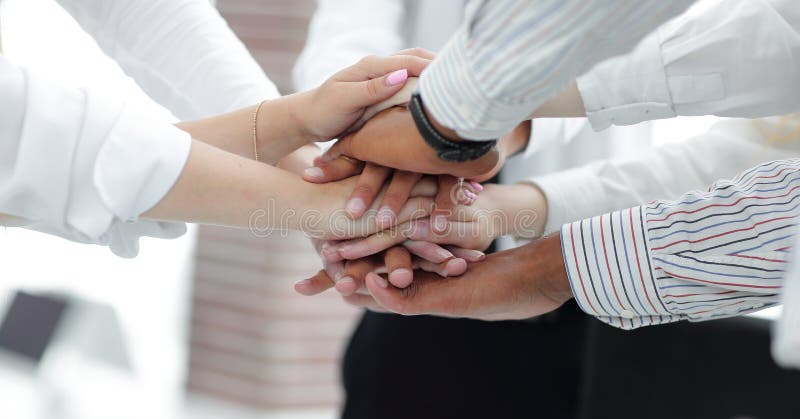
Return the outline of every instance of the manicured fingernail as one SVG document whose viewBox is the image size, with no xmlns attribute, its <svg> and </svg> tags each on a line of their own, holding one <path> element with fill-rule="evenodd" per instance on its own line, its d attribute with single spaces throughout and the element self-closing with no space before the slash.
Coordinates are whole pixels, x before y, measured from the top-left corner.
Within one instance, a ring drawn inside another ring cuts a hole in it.
<svg viewBox="0 0 800 419">
<path fill-rule="evenodd" d="M 474 181 L 470 181 L 470 185 L 478 192 L 482 192 L 484 189 L 484 187 L 479 183 Z"/>
<path fill-rule="evenodd" d="M 439 256 L 443 261 L 449 259 L 453 258 L 454 256 L 452 253 L 442 248 L 438 248 L 436 252 L 437 256 Z"/>
<path fill-rule="evenodd" d="M 361 198 L 354 198 L 349 200 L 346 206 L 346 211 L 351 215 L 358 215 L 362 214 L 366 206 L 364 202 Z"/>
<path fill-rule="evenodd" d="M 351 295 L 355 292 L 357 287 L 355 281 L 352 277 L 347 276 L 343 278 L 336 283 L 335 287 L 341 294 L 346 296 Z"/>
<path fill-rule="evenodd" d="M 388 86 L 395 86 L 404 83 L 408 78 L 408 73 L 407 69 L 402 69 L 393 72 L 389 74 L 386 80 Z"/>
<path fill-rule="evenodd" d="M 300 286 L 305 286 L 310 284 L 310 279 L 304 279 L 296 282 L 294 284 L 295 287 Z"/>
<path fill-rule="evenodd" d="M 377 213 L 376 217 L 376 221 L 379 226 L 386 226 L 392 224 L 394 219 L 394 212 L 388 207 L 381 207 Z"/>
<path fill-rule="evenodd" d="M 442 215 L 438 215 L 434 217 L 434 229 L 439 232 L 446 230 L 447 226 L 447 218 Z"/>
<path fill-rule="evenodd" d="M 304 170 L 304 177 L 316 180 L 321 180 L 324 176 L 323 170 L 318 167 L 310 167 Z"/>
<path fill-rule="evenodd" d="M 477 195 L 472 192 L 468 190 L 464 190 L 464 193 L 467 198 L 471 200 L 473 200 L 477 199 Z"/>
<path fill-rule="evenodd" d="M 486 257 L 485 253 L 475 250 L 471 250 L 468 252 L 469 256 L 468 257 L 473 261 L 481 261 L 485 259 Z"/>
<path fill-rule="evenodd" d="M 408 269 L 400 268 L 396 269 L 389 274 L 389 279 L 391 280 L 392 284 L 400 288 L 404 288 L 408 286 L 412 282 L 413 278 L 413 273 Z"/>
<path fill-rule="evenodd" d="M 387 288 L 388 286 L 388 281 L 384 278 L 381 276 L 376 274 L 376 275 L 372 276 L 374 277 L 377 284 L 382 288 Z"/>
</svg>

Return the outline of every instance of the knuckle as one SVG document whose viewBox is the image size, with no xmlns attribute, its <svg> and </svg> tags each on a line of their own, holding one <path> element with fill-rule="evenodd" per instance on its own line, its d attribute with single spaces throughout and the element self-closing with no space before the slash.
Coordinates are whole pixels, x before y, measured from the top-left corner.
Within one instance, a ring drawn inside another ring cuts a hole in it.
<svg viewBox="0 0 800 419">
<path fill-rule="evenodd" d="M 375 192 L 375 190 L 372 186 L 372 185 L 361 183 L 363 184 L 359 184 L 354 188 L 353 195 L 356 196 L 374 196 Z"/>
<path fill-rule="evenodd" d="M 374 55 L 367 55 L 362 58 L 358 61 L 357 65 L 362 66 L 367 66 L 375 62 L 378 56 Z"/>
<path fill-rule="evenodd" d="M 379 79 L 370 79 L 366 84 L 367 93 L 370 97 L 374 97 L 379 95 L 380 91 L 379 86 Z"/>
</svg>

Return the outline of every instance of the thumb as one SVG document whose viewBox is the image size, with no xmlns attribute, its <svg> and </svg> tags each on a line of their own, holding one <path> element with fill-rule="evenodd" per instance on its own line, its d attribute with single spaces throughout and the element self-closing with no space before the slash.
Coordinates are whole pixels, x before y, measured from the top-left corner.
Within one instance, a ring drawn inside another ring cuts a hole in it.
<svg viewBox="0 0 800 419">
<path fill-rule="evenodd" d="M 348 92 L 353 101 L 350 105 L 354 108 L 365 108 L 379 103 L 391 97 L 402 89 L 408 79 L 408 69 L 402 69 L 387 74 L 381 77 L 359 82 L 353 82 L 349 84 L 352 90 Z"/>
<path fill-rule="evenodd" d="M 332 147 L 331 147 L 315 160 L 314 164 L 317 166 L 330 164 L 342 155 L 354 158 L 351 149 L 352 136 L 347 136 L 336 141 Z"/>
</svg>

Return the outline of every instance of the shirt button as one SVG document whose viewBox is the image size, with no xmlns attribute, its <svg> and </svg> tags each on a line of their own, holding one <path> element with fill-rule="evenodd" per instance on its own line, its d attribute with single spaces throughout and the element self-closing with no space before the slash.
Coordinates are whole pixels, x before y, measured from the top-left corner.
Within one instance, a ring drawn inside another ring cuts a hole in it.
<svg viewBox="0 0 800 419">
<path fill-rule="evenodd" d="M 620 314 L 622 317 L 630 319 L 634 317 L 634 313 L 632 311 L 628 310 L 622 310 L 621 309 Z"/>
</svg>

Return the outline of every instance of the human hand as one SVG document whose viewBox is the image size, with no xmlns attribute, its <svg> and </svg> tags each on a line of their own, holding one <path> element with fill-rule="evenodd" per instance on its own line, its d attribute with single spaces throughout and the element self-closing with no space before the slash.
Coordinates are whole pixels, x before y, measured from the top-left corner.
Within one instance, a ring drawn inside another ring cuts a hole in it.
<svg viewBox="0 0 800 419">
<path fill-rule="evenodd" d="M 484 250 L 497 238 L 504 235 L 510 235 L 524 239 L 533 239 L 541 236 L 546 222 L 547 203 L 546 199 L 539 189 L 528 184 L 502 185 L 488 184 L 472 206 L 457 205 L 449 215 L 442 231 L 433 229 L 429 219 L 416 219 L 376 233 L 368 237 L 341 241 L 335 244 L 329 245 L 323 256 L 329 262 L 357 259 L 375 254 L 396 245 L 410 241 L 420 243 L 436 244 L 444 246 L 455 246 L 466 249 Z"/>
<path fill-rule="evenodd" d="M 303 129 L 304 137 L 312 141 L 325 141 L 335 138 L 346 131 L 364 115 L 366 109 L 389 98 L 402 89 L 409 76 L 418 77 L 431 60 L 423 56 L 415 55 L 411 52 L 384 57 L 378 56 L 367 56 L 356 64 L 337 73 L 316 89 L 292 95 L 289 103 L 292 109 L 291 114 Z"/>
<path fill-rule="evenodd" d="M 306 296 L 313 296 L 333 287 L 347 300 L 351 295 L 367 293 L 365 282 L 366 275 L 371 272 L 387 274 L 389 282 L 395 287 L 402 288 L 409 286 L 413 280 L 413 270 L 419 270 L 435 273 L 443 277 L 457 276 L 463 274 L 466 270 L 468 262 L 477 262 L 486 257 L 482 252 L 452 247 L 446 249 L 432 243 L 407 241 L 400 245 L 391 247 L 381 253 L 356 260 L 328 262 L 325 257 L 330 250 L 330 246 L 335 245 L 334 240 L 323 244 L 320 253 L 323 258 L 323 270 L 311 278 L 295 282 L 295 291 Z"/>
<path fill-rule="evenodd" d="M 426 314 L 450 317 L 496 320 L 525 319 L 553 311 L 573 297 L 563 260 L 560 237 L 552 236 L 524 246 L 490 255 L 482 262 L 472 264 L 464 275 L 456 278 L 442 278 L 430 273 L 418 273 L 410 285 L 402 289 L 396 288 L 380 275 L 373 272 L 366 273 L 366 287 L 369 294 L 357 293 L 345 298 L 349 303 L 372 310 L 392 312 L 405 315 L 421 315 Z M 320 272 L 311 281 L 324 276 L 324 272 Z"/>
<path fill-rule="evenodd" d="M 379 113 L 372 118 L 359 130 L 340 139 L 324 155 L 321 162 L 329 162 L 343 155 L 359 160 L 397 169 L 426 174 L 448 174 L 459 177 L 472 178 L 485 174 L 494 168 L 499 157 L 499 152 L 496 147 L 480 158 L 464 162 L 453 162 L 440 159 L 437 152 L 425 142 L 418 130 L 408 109 L 396 106 Z"/>
<path fill-rule="evenodd" d="M 346 214 L 344 208 L 349 195 L 359 180 L 358 176 L 322 185 L 305 183 L 303 189 L 296 192 L 302 204 L 297 208 L 302 212 L 290 214 L 291 222 L 290 228 L 297 228 L 318 239 L 343 239 L 368 236 L 381 230 L 375 221 L 378 211 L 377 202 L 365 210 L 365 216 L 354 220 Z M 405 200 L 396 217 L 396 222 L 400 223 L 428 216 L 433 206 L 433 197 L 436 191 L 436 180 L 430 177 L 424 177 L 412 187 L 408 194 L 409 198 Z M 378 192 L 376 201 L 380 201 L 387 191 L 386 186 Z"/>
</svg>

